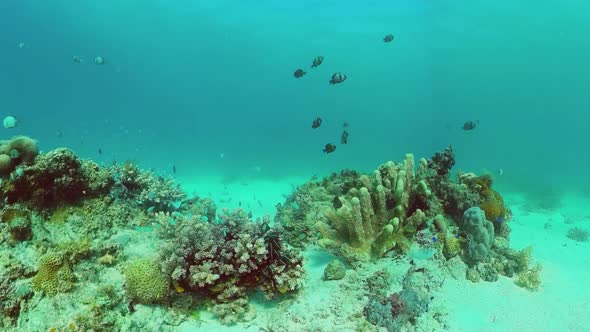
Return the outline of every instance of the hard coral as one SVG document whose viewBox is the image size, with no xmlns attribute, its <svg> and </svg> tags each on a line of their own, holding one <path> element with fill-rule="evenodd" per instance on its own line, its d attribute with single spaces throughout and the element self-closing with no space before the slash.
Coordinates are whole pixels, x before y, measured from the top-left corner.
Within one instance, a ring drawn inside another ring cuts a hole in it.
<svg viewBox="0 0 590 332">
<path fill-rule="evenodd" d="M 199 216 L 186 217 L 178 214 L 158 214 L 159 233 L 167 242 L 161 249 L 160 256 L 163 262 L 163 268 L 173 281 L 184 289 L 207 294 L 218 303 L 226 303 L 244 298 L 248 290 L 261 289 L 271 296 L 297 290 L 301 285 L 303 275 L 302 258 L 285 246 L 281 239 L 279 229 L 270 229 L 267 218 L 262 222 L 252 222 L 245 211 L 239 209 L 233 212 L 225 211 L 219 223 L 203 222 Z"/>
<path fill-rule="evenodd" d="M 69 263 L 61 253 L 49 253 L 42 257 L 39 263 L 39 270 L 32 281 L 32 286 L 34 290 L 43 292 L 48 295 L 55 295 L 58 293 L 64 292 L 72 288 L 74 279 L 73 273 Z"/>
<path fill-rule="evenodd" d="M 19 165 L 32 163 L 34 159 L 38 154 L 37 142 L 33 139 L 26 136 L 18 136 L 8 140 L 0 141 L 0 176 L 7 176 Z"/>
<path fill-rule="evenodd" d="M 158 212 L 162 211 L 167 212 L 174 210 L 174 204 L 179 202 L 186 198 L 186 195 L 181 189 L 172 179 L 158 176 L 152 172 L 142 170 L 135 164 L 131 162 L 125 162 L 123 165 L 114 165 L 113 172 L 115 173 L 116 183 L 115 188 L 111 194 L 118 199 L 131 199 L 137 202 L 143 208 L 154 212 Z"/>
<path fill-rule="evenodd" d="M 10 179 L 4 188 L 8 203 L 21 202 L 26 202 L 38 207 L 54 207 L 62 203 L 73 203 L 87 197 L 91 197 L 108 190 L 111 183 L 109 175 L 101 172 L 93 162 L 79 160 L 71 150 L 61 148 L 37 157 L 32 165 L 22 166 L 22 172 Z"/>
<path fill-rule="evenodd" d="M 414 173 L 414 156 L 409 153 L 403 163 L 397 164 L 390 162 L 383 165 L 369 176 L 365 175 L 360 176 L 357 182 L 362 185 L 358 188 L 352 188 L 344 195 L 337 198 L 339 207 L 333 207 L 325 210 L 326 221 L 319 220 L 316 225 L 323 237 L 318 244 L 335 251 L 350 260 L 368 260 L 381 257 L 385 252 L 397 247 L 402 251 L 407 249 L 415 231 L 431 216 L 438 214 L 440 203 L 432 194 L 422 176 L 427 164 L 426 160 L 421 160 L 417 175 Z"/>
<path fill-rule="evenodd" d="M 125 287 L 127 294 L 133 301 L 144 304 L 161 302 L 169 294 L 169 278 L 161 272 L 159 264 L 152 259 L 146 258 L 142 258 L 131 262 L 126 268 L 124 272 L 125 276 Z"/>
</svg>

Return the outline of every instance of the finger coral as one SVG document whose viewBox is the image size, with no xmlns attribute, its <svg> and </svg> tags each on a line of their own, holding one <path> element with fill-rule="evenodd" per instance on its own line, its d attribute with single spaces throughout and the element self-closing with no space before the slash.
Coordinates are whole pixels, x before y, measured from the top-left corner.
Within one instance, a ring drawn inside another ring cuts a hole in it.
<svg viewBox="0 0 590 332">
<path fill-rule="evenodd" d="M 326 220 L 319 220 L 316 225 L 323 238 L 319 240 L 320 245 L 333 250 L 351 260 L 359 260 L 364 261 L 380 257 L 387 251 L 397 247 L 401 250 L 407 250 L 412 237 L 418 227 L 439 211 L 440 204 L 432 194 L 423 176 L 427 166 L 427 160 L 421 160 L 417 175 L 414 168 L 414 155 L 408 154 L 402 163 L 387 162 L 369 176 L 361 175 L 358 179 L 359 186 L 350 188 L 344 195 L 337 197 L 339 205 L 325 211 Z"/>
</svg>

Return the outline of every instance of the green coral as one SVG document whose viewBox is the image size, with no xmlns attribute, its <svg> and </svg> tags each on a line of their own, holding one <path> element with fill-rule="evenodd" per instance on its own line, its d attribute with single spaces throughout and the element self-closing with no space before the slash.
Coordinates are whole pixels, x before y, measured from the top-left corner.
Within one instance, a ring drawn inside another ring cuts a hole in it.
<svg viewBox="0 0 590 332">
<path fill-rule="evenodd" d="M 32 281 L 32 286 L 35 291 L 42 291 L 48 295 L 55 295 L 58 293 L 64 292 L 72 288 L 74 279 L 73 273 L 69 263 L 61 253 L 49 253 L 42 257 L 39 264 L 39 269 Z"/>
<path fill-rule="evenodd" d="M 148 258 L 142 258 L 131 262 L 124 271 L 126 283 L 125 287 L 128 296 L 134 301 L 141 303 L 155 303 L 160 302 L 167 297 L 169 289 L 169 279 L 161 272 L 159 264 Z"/>
</svg>

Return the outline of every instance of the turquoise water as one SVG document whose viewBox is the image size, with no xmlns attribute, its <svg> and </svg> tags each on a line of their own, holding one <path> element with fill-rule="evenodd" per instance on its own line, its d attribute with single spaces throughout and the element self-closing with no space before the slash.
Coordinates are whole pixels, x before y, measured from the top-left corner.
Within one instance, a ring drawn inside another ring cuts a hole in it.
<svg viewBox="0 0 590 332">
<path fill-rule="evenodd" d="M 458 165 L 464 169 L 503 168 L 507 177 L 527 185 L 553 185 L 560 189 L 587 189 L 588 181 L 579 178 L 590 158 L 584 153 L 586 141 L 589 71 L 586 60 L 590 54 L 590 43 L 584 35 L 588 25 L 583 14 L 590 5 L 580 1 L 519 3 L 483 1 L 396 2 L 304 1 L 293 2 L 185 1 L 173 5 L 162 1 L 105 1 L 86 3 L 5 0 L 0 5 L 2 72 L 0 83 L 2 114 L 15 114 L 22 123 L 18 130 L 38 137 L 44 149 L 67 145 L 82 155 L 105 161 L 134 159 L 149 167 L 167 170 L 174 164 L 181 173 L 200 171 L 239 172 L 248 167 L 261 166 L 269 175 L 310 174 L 344 168 L 366 168 L 407 151 L 426 157 L 452 143 L 458 153 Z M 338 141 L 342 122 L 350 123 L 350 144 L 327 156 L 322 154 L 323 144 Z M 308 68 L 316 54 L 325 56 L 325 63 L 298 81 L 291 74 L 296 68 Z M 349 77 L 345 84 L 331 87 L 327 82 L 333 72 L 343 72 Z M 480 120 L 480 126 L 472 133 L 458 129 L 467 120 Z M 325 120 L 321 131 L 313 132 L 309 126 L 317 115 Z M 96 55 L 108 60 L 105 66 L 90 65 Z M 380 39 L 391 31 L 397 39 L 386 45 Z M 83 56 L 87 64 L 73 65 L 72 56 Z M 99 147 L 105 155 L 96 156 Z"/>
<path fill-rule="evenodd" d="M 2 130 L 2 140 L 19 134 L 35 137 L 44 153 L 58 147 L 69 147 L 79 156 L 107 165 L 128 160 L 179 180 L 183 186 L 200 189 L 198 179 L 216 176 L 235 183 L 246 179 L 269 180 L 278 183 L 285 179 L 310 177 L 350 168 L 368 173 L 387 160 L 402 161 L 406 152 L 426 158 L 452 144 L 457 162 L 454 170 L 493 174 L 496 189 L 512 199 L 525 223 L 514 225 L 517 247 L 554 245 L 552 253 L 541 252 L 539 257 L 547 267 L 547 284 L 556 286 L 569 269 L 556 263 L 568 226 L 557 227 L 561 233 L 548 239 L 541 227 L 556 220 L 590 220 L 583 205 L 590 193 L 589 163 L 590 77 L 589 3 L 577 0 L 549 1 L 348 1 L 320 0 L 199 1 L 109 0 L 87 2 L 67 1 L 1 0 L 0 5 L 0 119 L 10 114 L 18 119 L 16 128 Z M 555 208 L 566 193 L 571 200 L 568 209 L 537 216 L 529 207 Z M 334 86 L 327 83 L 335 72 L 347 74 L 347 81 Z M 344 122 L 349 124 L 349 144 L 339 144 Z M 478 121 L 473 132 L 460 129 L 466 121 Z M 334 154 L 321 152 L 327 142 L 338 145 Z M 320 67 L 310 68 L 313 59 L 320 55 L 326 58 Z M 297 80 L 292 74 L 299 67 L 308 73 Z M 324 265 L 316 264 L 311 274 L 321 276 Z M 322 117 L 321 128 L 312 130 L 312 120 Z M 390 44 L 381 40 L 389 32 L 396 36 Z M 93 63 L 97 55 L 107 60 L 103 66 Z M 269 210 L 276 202 L 264 202 L 259 208 Z M 250 188 L 241 188 L 243 197 L 251 198 Z M 73 56 L 82 57 L 83 63 L 74 63 Z"/>
</svg>

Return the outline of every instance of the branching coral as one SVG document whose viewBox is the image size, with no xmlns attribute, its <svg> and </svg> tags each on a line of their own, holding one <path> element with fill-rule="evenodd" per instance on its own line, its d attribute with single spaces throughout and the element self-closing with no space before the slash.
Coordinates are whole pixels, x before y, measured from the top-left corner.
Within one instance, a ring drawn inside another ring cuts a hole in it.
<svg viewBox="0 0 590 332">
<path fill-rule="evenodd" d="M 295 291 L 300 288 L 304 274 L 301 257 L 285 246 L 280 237 L 280 230 L 269 228 L 267 219 L 261 222 L 252 222 L 245 211 L 239 209 L 232 212 L 224 211 L 218 223 L 203 222 L 200 216 L 185 217 L 181 215 L 158 214 L 159 233 L 166 241 L 160 252 L 164 271 L 171 276 L 173 283 L 187 290 L 203 293 L 213 298 L 216 303 L 227 303 L 244 299 L 250 289 L 261 289 L 269 296 Z"/>
<path fill-rule="evenodd" d="M 158 176 L 152 172 L 141 170 L 136 164 L 126 161 L 123 165 L 114 165 L 113 170 L 115 175 L 116 183 L 112 195 L 116 198 L 126 198 L 134 200 L 141 206 L 146 209 L 152 210 L 155 212 L 163 211 L 165 212 L 174 210 L 174 204 L 178 203 L 187 197 L 181 189 L 172 179 Z"/>
</svg>

